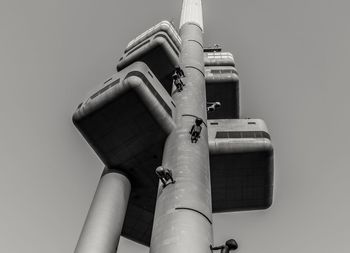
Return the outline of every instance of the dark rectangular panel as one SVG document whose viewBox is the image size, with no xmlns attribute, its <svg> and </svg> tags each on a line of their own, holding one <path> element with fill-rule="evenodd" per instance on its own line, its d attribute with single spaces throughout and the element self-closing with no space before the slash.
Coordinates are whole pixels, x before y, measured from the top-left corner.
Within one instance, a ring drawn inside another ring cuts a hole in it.
<svg viewBox="0 0 350 253">
<path fill-rule="evenodd" d="M 234 139 L 239 138 L 265 138 L 270 139 L 270 135 L 266 132 L 262 131 L 217 131 L 216 134 L 215 138 L 219 139 L 226 138 L 230 138 Z"/>
</svg>

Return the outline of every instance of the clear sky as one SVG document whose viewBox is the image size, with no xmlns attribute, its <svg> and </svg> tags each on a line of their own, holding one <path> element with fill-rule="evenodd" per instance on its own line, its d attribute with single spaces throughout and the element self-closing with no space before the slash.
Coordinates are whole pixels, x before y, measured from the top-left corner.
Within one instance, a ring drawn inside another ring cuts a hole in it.
<svg viewBox="0 0 350 253">
<path fill-rule="evenodd" d="M 243 117 L 262 118 L 268 123 L 275 149 L 275 196 L 273 206 L 266 211 L 214 214 L 214 237 L 217 244 L 233 236 L 240 244 L 239 252 L 279 253 L 312 252 L 323 253 L 330 252 L 349 253 L 350 218 L 349 116 L 350 2 L 346 0 L 211 0 L 203 0 L 206 45 L 220 43 L 226 50 L 234 53 L 241 82 L 241 104 Z M 163 19 L 173 19 L 178 24 L 182 1 L 92 0 L 38 0 L 24 1 L 0 0 L 0 88 L 0 252 L 9 253 L 26 252 L 30 253 L 47 252 L 54 253 L 73 252 L 103 167 L 100 161 L 71 123 L 72 112 L 90 89 L 114 73 L 117 60 L 128 42 L 142 32 Z M 144 253 L 149 249 L 122 238 L 119 253 Z"/>
</svg>

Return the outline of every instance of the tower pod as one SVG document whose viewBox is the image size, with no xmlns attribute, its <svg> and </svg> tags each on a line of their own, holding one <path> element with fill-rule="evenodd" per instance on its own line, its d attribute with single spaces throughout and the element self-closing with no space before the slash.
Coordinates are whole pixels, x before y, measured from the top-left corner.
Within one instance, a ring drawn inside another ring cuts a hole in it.
<svg viewBox="0 0 350 253">
<path fill-rule="evenodd" d="M 212 112 L 208 112 L 208 119 L 235 119 L 239 118 L 240 113 L 239 98 L 239 81 L 238 74 L 236 70 L 233 66 L 206 66 L 205 69 L 206 91 L 207 99 L 208 102 L 221 102 L 221 107 L 217 110 Z"/>
<path fill-rule="evenodd" d="M 124 53 L 117 66 L 118 72 L 136 61 L 142 61 L 146 63 L 166 89 L 170 95 L 172 87 L 172 76 L 174 69 L 178 64 L 178 60 L 181 44 L 181 39 L 170 22 L 166 21 L 163 21 L 140 35 L 129 43 Z"/>
<path fill-rule="evenodd" d="M 172 75 L 175 67 L 179 62 L 178 58 L 181 47 L 181 39 L 170 22 L 163 21 L 140 35 L 129 43 L 124 52 L 123 56 L 120 60 L 117 66 L 117 70 L 119 71 L 136 61 L 143 61 L 148 65 L 160 82 L 171 95 L 172 89 Z M 215 112 L 210 113 L 208 117 L 213 119 L 222 118 L 239 118 L 239 85 L 237 72 L 232 54 L 227 52 L 207 52 L 203 54 L 206 67 L 207 102 L 221 102 L 222 108 Z"/>
<path fill-rule="evenodd" d="M 73 122 L 105 164 L 109 168 L 115 167 L 126 169 L 131 168 L 139 164 L 139 156 L 146 151 L 150 152 L 149 148 L 158 143 L 162 146 L 167 135 L 171 132 L 175 125 L 172 118 L 175 108 L 173 101 L 148 67 L 143 62 L 137 62 L 120 72 L 115 74 L 109 79 L 92 92 L 90 96 L 79 106 L 73 116 Z"/>
<path fill-rule="evenodd" d="M 172 99 L 148 67 L 143 62 L 136 62 L 110 78 L 93 91 L 77 109 L 73 116 L 73 122 L 100 158 L 108 168 L 115 169 L 127 175 L 131 182 L 132 187 L 122 232 L 123 236 L 144 244 L 149 242 L 151 233 L 158 182 L 158 178 L 154 174 L 155 168 L 161 164 L 164 143 L 167 136 L 175 126 L 172 115 L 175 115 L 175 106 Z"/>
<path fill-rule="evenodd" d="M 244 210 L 266 209 L 272 204 L 273 190 L 273 149 L 268 131 L 264 121 L 257 119 L 234 119 L 230 120 L 208 120 L 208 132 L 210 155 L 211 179 L 212 190 L 213 212 L 224 212 Z"/>
<path fill-rule="evenodd" d="M 232 53 L 228 52 L 204 52 L 204 65 L 207 66 L 230 66 L 235 67 L 235 61 L 233 56 Z"/>
</svg>

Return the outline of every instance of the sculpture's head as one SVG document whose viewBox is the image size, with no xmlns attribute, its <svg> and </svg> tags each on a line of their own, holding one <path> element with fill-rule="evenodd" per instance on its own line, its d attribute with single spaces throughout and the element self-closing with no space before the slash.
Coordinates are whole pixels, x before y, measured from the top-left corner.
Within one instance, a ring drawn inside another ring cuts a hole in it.
<svg viewBox="0 0 350 253">
<path fill-rule="evenodd" d="M 229 239 L 231 240 L 227 240 L 225 244 L 226 244 L 226 245 L 229 249 L 230 250 L 236 250 L 238 248 L 238 244 L 237 243 L 234 239 Z"/>
</svg>

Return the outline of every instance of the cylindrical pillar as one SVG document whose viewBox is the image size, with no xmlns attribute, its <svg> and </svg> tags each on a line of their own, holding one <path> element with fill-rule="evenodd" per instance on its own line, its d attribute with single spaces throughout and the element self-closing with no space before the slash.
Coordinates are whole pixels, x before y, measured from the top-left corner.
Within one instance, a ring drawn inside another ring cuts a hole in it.
<svg viewBox="0 0 350 253">
<path fill-rule="evenodd" d="M 206 106 L 206 95 L 203 56 L 203 41 L 202 36 L 203 30 L 201 0 L 184 0 L 180 25 L 180 32 L 182 40 L 182 48 L 180 58 L 180 67 L 184 70 L 185 74 L 183 81 L 185 85 L 183 90 L 174 92 L 173 98 L 176 103 L 176 128 L 169 136 L 166 142 L 163 155 L 163 167 L 171 169 L 176 182 L 163 188 L 162 184 L 159 185 L 150 249 L 150 253 L 209 253 L 212 242 L 212 210 L 208 144 Z M 196 118 L 201 118 L 203 122 L 200 137 L 197 143 L 191 143 L 190 131 Z"/>
<path fill-rule="evenodd" d="M 91 205 L 76 247 L 75 253 L 115 253 L 118 245 L 130 194 L 131 185 L 127 177 L 113 170 L 106 170 L 103 174 L 101 178 Z"/>
</svg>

